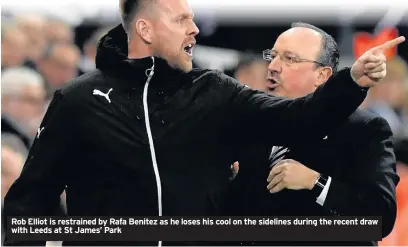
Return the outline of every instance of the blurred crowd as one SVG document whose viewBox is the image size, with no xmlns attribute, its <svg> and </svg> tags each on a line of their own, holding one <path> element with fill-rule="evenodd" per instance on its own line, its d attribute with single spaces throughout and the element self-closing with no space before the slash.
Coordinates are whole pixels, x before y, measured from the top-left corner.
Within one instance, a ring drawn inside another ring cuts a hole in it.
<svg viewBox="0 0 408 247">
<path fill-rule="evenodd" d="M 48 101 L 52 96 L 54 91 L 76 77 L 93 69 L 94 60 L 96 53 L 96 46 L 101 36 L 98 31 L 87 41 L 81 51 L 74 43 L 74 32 L 70 26 L 58 20 L 48 19 L 35 15 L 25 15 L 2 21 L 1 31 L 2 39 L 1 67 L 2 71 L 2 113 L 8 125 L 17 125 L 18 131 L 27 147 L 29 146 L 30 140 L 36 133 Z"/>
<path fill-rule="evenodd" d="M 75 44 L 75 35 L 73 27 L 59 20 L 33 14 L 27 14 L 6 19 L 2 18 L 1 29 L 1 106 L 2 113 L 1 167 L 1 195 L 3 199 L 14 180 L 19 176 L 33 139 L 34 139 L 48 104 L 55 90 L 77 77 L 94 69 L 94 63 L 98 41 L 107 31 L 109 27 L 103 27 L 90 34 L 82 47 Z M 381 243 L 395 245 L 395 239 L 400 238 L 408 232 L 408 162 L 407 158 L 408 150 L 408 67 L 406 62 L 398 56 L 387 62 L 388 73 L 386 79 L 370 90 L 367 99 L 360 107 L 378 114 L 386 119 L 394 132 L 396 141 L 395 146 L 398 163 L 398 171 L 401 177 L 401 181 L 397 192 L 399 212 L 395 230 L 389 237 Z M 259 56 L 250 55 L 242 57 L 234 71 L 229 71 L 230 75 L 253 88 L 267 91 L 265 83 L 268 63 Z"/>
<path fill-rule="evenodd" d="M 74 42 L 74 29 L 62 21 L 34 14 L 26 14 L 6 19 L 2 18 L 1 29 L 1 128 L 2 135 L 1 142 L 1 177 L 1 191 L 2 201 L 9 188 L 20 173 L 46 110 L 55 90 L 78 76 L 94 69 L 94 62 L 98 40 L 108 31 L 103 28 L 94 32 L 89 37 L 80 49 Z M 66 210 L 64 193 L 61 197 L 61 207 L 56 214 L 64 214 Z"/>
</svg>

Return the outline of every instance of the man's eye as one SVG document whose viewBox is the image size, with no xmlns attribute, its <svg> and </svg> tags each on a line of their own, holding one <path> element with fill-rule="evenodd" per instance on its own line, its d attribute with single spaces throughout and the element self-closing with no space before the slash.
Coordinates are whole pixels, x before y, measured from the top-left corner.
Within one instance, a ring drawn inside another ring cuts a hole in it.
<svg viewBox="0 0 408 247">
<path fill-rule="evenodd" d="M 293 62 L 297 60 L 298 59 L 294 56 L 286 55 L 285 58 L 287 61 Z"/>
</svg>

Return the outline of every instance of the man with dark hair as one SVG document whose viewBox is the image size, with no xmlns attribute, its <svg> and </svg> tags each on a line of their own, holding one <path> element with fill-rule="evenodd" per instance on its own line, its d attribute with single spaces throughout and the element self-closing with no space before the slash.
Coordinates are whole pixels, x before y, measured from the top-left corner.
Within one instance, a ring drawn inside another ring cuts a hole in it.
<svg viewBox="0 0 408 247">
<path fill-rule="evenodd" d="M 293 98 L 313 92 L 316 87 L 328 80 L 329 77 L 337 73 L 339 61 L 339 51 L 336 42 L 332 37 L 322 30 L 309 24 L 296 22 L 292 24 L 292 28 L 280 35 L 280 42 L 275 45 L 285 45 L 281 50 L 284 61 L 295 64 L 286 69 L 274 66 L 270 67 L 270 71 L 267 84 L 269 93 L 273 91 L 275 95 L 289 97 Z M 300 55 L 290 47 L 286 47 L 286 42 L 287 36 L 296 31 L 299 38 L 310 38 L 297 44 L 291 44 L 291 46 L 302 47 L 312 59 L 304 59 L 299 57 Z M 274 58 L 279 55 L 277 49 L 267 50 L 263 54 L 269 58 Z M 298 72 L 296 73 L 285 73 L 287 72 Z"/>
<path fill-rule="evenodd" d="M 340 55 L 338 46 L 336 42 L 333 37 L 321 29 L 313 25 L 306 23 L 300 22 L 292 23 L 291 28 L 301 27 L 313 30 L 320 34 L 321 38 L 321 48 L 316 60 L 320 65 L 328 66 L 332 69 L 332 73 L 336 73 L 338 69 Z"/>
<path fill-rule="evenodd" d="M 383 238 L 390 233 L 396 220 L 396 186 L 399 180 L 396 170 L 396 162 L 392 147 L 392 132 L 387 122 L 382 118 L 359 109 L 354 112 L 346 121 L 342 121 L 337 129 L 333 129 L 323 137 L 304 139 L 286 146 L 272 146 L 254 147 L 255 152 L 241 162 L 241 168 L 233 183 L 232 199 L 230 209 L 235 209 L 231 214 L 285 216 L 382 216 Z M 264 51 L 264 58 L 270 62 L 267 85 L 271 95 L 293 98 L 302 97 L 328 81 L 338 67 L 339 55 L 337 44 L 332 37 L 320 29 L 309 24 L 295 23 L 291 28 L 279 36 L 272 50 Z M 283 245 L 287 244 L 304 245 L 329 245 L 334 243 L 270 243 L 266 245 Z M 255 162 L 270 168 L 270 171 L 249 170 L 245 167 L 256 166 Z M 377 242 L 352 243 L 342 242 L 335 244 L 348 245 L 373 245 Z"/>
<path fill-rule="evenodd" d="M 385 76 L 385 59 L 383 51 L 404 41 L 403 37 L 374 48 L 358 59 L 352 68 L 340 71 L 314 93 L 299 99 L 293 100 L 276 97 L 245 87 L 232 78 L 216 71 L 192 69 L 192 57 L 195 38 L 199 31 L 193 20 L 193 13 L 186 0 L 158 0 L 154 1 L 121 1 L 121 10 L 127 33 L 120 24 L 101 39 L 96 58 L 96 70 L 74 80 L 56 92 L 44 118 L 22 174 L 9 191 L 5 199 L 5 212 L 6 216 L 19 215 L 49 215 L 51 209 L 58 204 L 60 194 L 66 187 L 68 215 L 128 216 L 199 216 L 220 214 L 220 209 L 213 196 L 228 184 L 230 176 L 229 163 L 239 158 L 240 153 L 238 140 L 244 139 L 249 143 L 269 142 L 273 146 L 295 141 L 300 136 L 305 138 L 322 136 L 352 113 L 365 98 L 367 89 Z M 278 128 L 280 132 L 261 136 L 259 131 L 269 127 Z M 252 131 L 243 131 L 243 126 L 251 126 L 251 122 L 260 126 Z"/>
</svg>

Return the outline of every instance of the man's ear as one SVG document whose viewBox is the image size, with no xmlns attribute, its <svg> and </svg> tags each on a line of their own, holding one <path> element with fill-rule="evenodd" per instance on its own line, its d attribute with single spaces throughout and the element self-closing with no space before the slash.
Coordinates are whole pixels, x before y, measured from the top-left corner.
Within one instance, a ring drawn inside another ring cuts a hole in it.
<svg viewBox="0 0 408 247">
<path fill-rule="evenodd" d="M 143 19 L 138 19 L 135 24 L 136 28 L 136 32 L 145 42 L 146 43 L 151 44 L 152 42 L 152 33 L 151 26 L 148 21 L 147 21 Z"/>
<path fill-rule="evenodd" d="M 320 67 L 318 73 L 319 73 L 317 79 L 315 86 L 317 87 L 324 83 L 332 76 L 333 72 L 331 67 Z"/>
</svg>

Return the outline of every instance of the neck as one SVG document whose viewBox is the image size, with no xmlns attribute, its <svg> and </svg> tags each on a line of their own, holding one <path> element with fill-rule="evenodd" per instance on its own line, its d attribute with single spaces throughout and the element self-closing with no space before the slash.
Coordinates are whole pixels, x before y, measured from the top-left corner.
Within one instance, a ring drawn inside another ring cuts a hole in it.
<svg viewBox="0 0 408 247">
<path fill-rule="evenodd" d="M 128 41 L 128 58 L 131 59 L 138 59 L 146 57 L 153 56 L 153 53 L 148 45 L 141 41 L 134 39 L 132 39 Z"/>
</svg>

